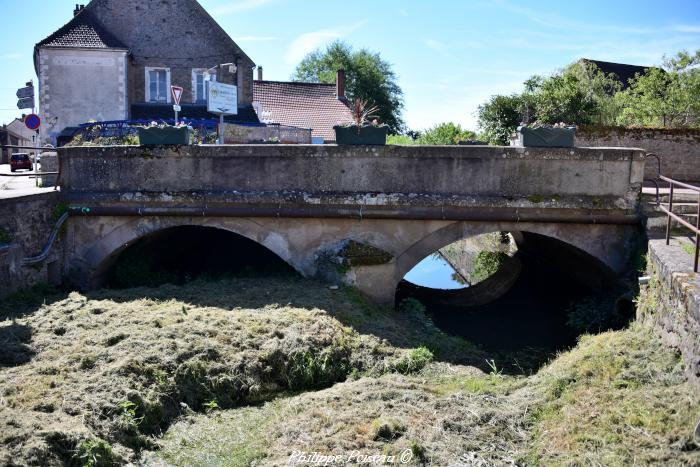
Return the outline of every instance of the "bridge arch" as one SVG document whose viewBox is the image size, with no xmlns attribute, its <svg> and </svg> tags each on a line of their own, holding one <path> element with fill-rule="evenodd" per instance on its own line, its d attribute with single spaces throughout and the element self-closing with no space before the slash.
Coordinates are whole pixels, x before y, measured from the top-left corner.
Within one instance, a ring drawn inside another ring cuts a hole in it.
<svg viewBox="0 0 700 467">
<path fill-rule="evenodd" d="M 453 223 L 430 233 L 406 249 L 396 257 L 393 282 L 397 285 L 413 267 L 429 255 L 450 244 L 465 238 L 487 233 L 503 231 L 514 233 L 520 248 L 529 246 L 533 249 L 547 245 L 547 239 L 553 240 L 548 246 L 560 247 L 568 247 L 567 253 L 579 259 L 599 274 L 600 283 L 596 283 L 596 276 L 588 277 L 581 276 L 582 280 L 592 282 L 592 287 L 600 287 L 602 282 L 614 280 L 615 276 L 623 271 L 627 263 L 627 257 L 616 251 L 617 242 L 609 239 L 620 240 L 622 233 L 616 225 L 548 224 L 542 223 L 482 222 L 462 221 Z"/>
<path fill-rule="evenodd" d="M 130 247 L 151 236 L 181 227 L 198 227 L 227 232 L 251 241 L 268 250 L 302 275 L 306 272 L 290 252 L 286 239 L 278 233 L 272 232 L 251 219 L 241 218 L 232 219 L 224 222 L 214 218 L 166 217 L 137 218 L 133 217 L 120 217 L 115 227 L 114 221 L 104 225 L 99 238 L 86 244 L 74 257 L 72 268 L 81 270 L 82 283 L 89 288 L 103 285 L 106 273 L 121 254 Z M 112 228 L 107 230 L 109 224 Z"/>
</svg>

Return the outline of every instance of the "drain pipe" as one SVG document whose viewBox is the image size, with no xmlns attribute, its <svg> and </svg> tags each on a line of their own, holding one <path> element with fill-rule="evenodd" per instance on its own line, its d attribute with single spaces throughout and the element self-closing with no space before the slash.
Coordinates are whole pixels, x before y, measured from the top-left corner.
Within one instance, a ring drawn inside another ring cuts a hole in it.
<svg viewBox="0 0 700 467">
<path fill-rule="evenodd" d="M 358 208 L 348 208 L 340 206 L 326 206 L 288 207 L 264 205 L 247 205 L 212 207 L 148 207 L 126 206 L 80 206 L 72 205 L 58 220 L 52 231 L 47 243 L 39 254 L 23 259 L 22 265 L 30 265 L 40 263 L 46 259 L 62 225 L 71 216 L 79 215 L 88 216 L 163 216 L 186 217 L 246 217 L 323 218 L 368 219 L 424 220 L 478 221 L 487 222 L 543 222 L 597 224 L 619 224 L 632 225 L 639 224 L 640 220 L 636 215 L 617 214 L 601 215 L 590 213 L 546 213 L 541 210 L 531 211 L 523 211 L 517 208 L 495 210 L 491 209 L 443 207 L 425 208 L 390 207 L 367 209 L 366 205 Z"/>
<path fill-rule="evenodd" d="M 55 241 L 62 226 L 68 218 L 70 214 L 69 212 L 64 212 L 59 218 L 52 230 L 47 243 L 44 247 L 40 253 L 34 256 L 24 258 L 22 261 L 22 265 L 26 266 L 35 264 L 43 262 L 47 257 Z"/>
</svg>

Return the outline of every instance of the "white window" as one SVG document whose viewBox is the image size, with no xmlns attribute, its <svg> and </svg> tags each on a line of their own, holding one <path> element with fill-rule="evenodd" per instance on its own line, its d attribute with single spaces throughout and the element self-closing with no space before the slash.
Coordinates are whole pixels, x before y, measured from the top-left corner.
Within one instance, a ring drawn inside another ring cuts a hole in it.
<svg viewBox="0 0 700 467">
<path fill-rule="evenodd" d="M 170 70 L 167 68 L 160 68 L 146 67 L 145 71 L 146 85 L 146 102 L 168 103 L 171 101 L 170 94 Z"/>
<path fill-rule="evenodd" d="M 205 69 L 192 69 L 192 102 L 197 104 L 201 104 L 206 103 L 205 84 Z"/>
</svg>

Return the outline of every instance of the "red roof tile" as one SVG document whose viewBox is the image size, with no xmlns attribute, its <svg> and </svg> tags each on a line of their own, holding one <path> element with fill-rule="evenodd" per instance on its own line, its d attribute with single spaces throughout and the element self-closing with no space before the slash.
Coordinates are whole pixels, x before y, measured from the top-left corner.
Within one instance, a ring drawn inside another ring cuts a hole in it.
<svg viewBox="0 0 700 467">
<path fill-rule="evenodd" d="M 350 110 L 342 101 L 338 100 L 335 94 L 336 88 L 333 84 L 263 81 L 255 80 L 253 86 L 253 103 L 259 103 L 265 115 L 257 115 L 261 120 L 265 118 L 275 123 L 302 128 L 311 128 L 313 137 L 322 137 L 325 142 L 335 142 L 334 125 L 352 122 L 352 115 Z"/>
</svg>

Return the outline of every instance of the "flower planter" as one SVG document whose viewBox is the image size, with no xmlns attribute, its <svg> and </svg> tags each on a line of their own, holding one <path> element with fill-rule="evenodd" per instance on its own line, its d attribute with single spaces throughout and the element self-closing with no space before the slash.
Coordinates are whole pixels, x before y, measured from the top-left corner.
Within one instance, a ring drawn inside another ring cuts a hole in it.
<svg viewBox="0 0 700 467">
<path fill-rule="evenodd" d="M 388 131 L 388 125 L 364 125 L 362 126 L 353 125 L 349 126 L 334 126 L 336 137 L 336 143 L 339 145 L 385 145 Z"/>
<path fill-rule="evenodd" d="M 574 147 L 575 127 L 565 128 L 552 128 L 542 127 L 538 128 L 518 127 L 518 141 L 522 147 Z"/>
<path fill-rule="evenodd" d="M 190 129 L 187 127 L 165 127 L 163 128 L 154 127 L 150 128 L 139 128 L 138 133 L 140 145 L 190 145 Z"/>
</svg>

